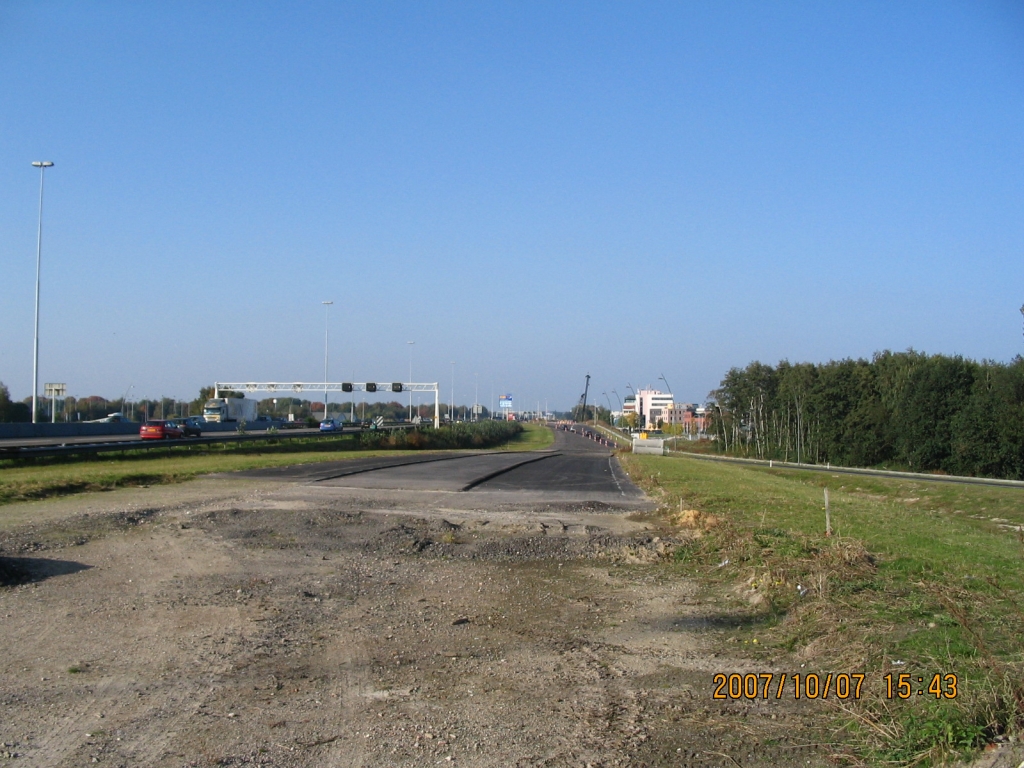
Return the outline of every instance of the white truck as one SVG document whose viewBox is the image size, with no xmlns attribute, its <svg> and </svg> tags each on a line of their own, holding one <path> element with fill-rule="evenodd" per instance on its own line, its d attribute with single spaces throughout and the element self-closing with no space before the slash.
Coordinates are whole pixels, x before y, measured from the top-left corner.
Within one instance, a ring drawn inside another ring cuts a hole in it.
<svg viewBox="0 0 1024 768">
<path fill-rule="evenodd" d="M 229 422 L 240 421 L 251 422 L 255 420 L 257 415 L 257 401 L 244 398 L 227 397 L 229 398 L 211 398 L 205 404 L 203 410 L 203 416 L 207 422 Z"/>
</svg>

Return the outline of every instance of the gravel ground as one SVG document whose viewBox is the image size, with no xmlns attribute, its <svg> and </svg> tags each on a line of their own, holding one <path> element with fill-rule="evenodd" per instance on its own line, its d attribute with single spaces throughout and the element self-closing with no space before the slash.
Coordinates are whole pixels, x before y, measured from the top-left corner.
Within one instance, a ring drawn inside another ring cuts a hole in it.
<svg viewBox="0 0 1024 768">
<path fill-rule="evenodd" d="M 44 766 L 423 766 L 801 766 L 826 764 L 821 704 L 786 701 L 719 703 L 711 698 L 714 671 L 766 671 L 725 641 L 731 618 L 725 610 L 700 599 L 694 584 L 668 575 L 662 560 L 675 541 L 646 519 L 644 499 L 590 500 L 540 493 L 436 493 L 337 487 L 225 475 L 179 485 L 119 491 L 9 507 L 0 516 L 0 764 Z"/>
</svg>

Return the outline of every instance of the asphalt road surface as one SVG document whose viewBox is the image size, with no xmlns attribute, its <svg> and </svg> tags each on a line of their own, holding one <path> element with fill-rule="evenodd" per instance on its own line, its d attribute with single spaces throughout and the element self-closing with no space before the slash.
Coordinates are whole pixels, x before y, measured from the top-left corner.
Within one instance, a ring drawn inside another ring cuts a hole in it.
<svg viewBox="0 0 1024 768">
<path fill-rule="evenodd" d="M 165 444 L 176 444 L 176 441 L 151 440 L 143 441 L 137 431 L 129 434 L 72 436 L 57 436 L 30 438 L 0 438 L 0 449 L 10 449 L 24 447 L 36 447 L 74 445 L 87 445 L 113 443 L 134 443 L 139 442 Z M 283 431 L 284 435 L 300 435 L 308 436 L 321 434 L 317 428 L 295 429 L 289 428 Z M 210 430 L 203 433 L 203 438 L 215 438 L 229 436 L 236 434 L 235 430 Z M 250 430 L 249 434 L 260 435 L 263 430 Z M 187 438 L 188 443 L 198 438 Z"/>
<path fill-rule="evenodd" d="M 322 488 L 461 493 L 523 494 L 560 501 L 587 500 L 615 503 L 642 500 L 643 493 L 630 482 L 609 449 L 579 434 L 556 431 L 554 444 L 547 450 L 524 453 L 490 452 L 450 452 L 398 457 L 381 457 L 310 465 L 254 470 L 243 474 L 256 478 L 314 484 Z"/>
</svg>

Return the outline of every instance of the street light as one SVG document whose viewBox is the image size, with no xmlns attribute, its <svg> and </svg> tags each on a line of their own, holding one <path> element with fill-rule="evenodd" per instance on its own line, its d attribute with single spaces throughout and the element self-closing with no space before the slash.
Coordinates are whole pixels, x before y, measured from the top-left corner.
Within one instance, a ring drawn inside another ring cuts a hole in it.
<svg viewBox="0 0 1024 768">
<path fill-rule="evenodd" d="M 412 381 L 412 364 L 413 346 L 416 341 L 408 341 L 409 349 L 409 381 L 410 385 L 409 394 L 409 420 L 411 423 L 412 417 L 412 391 L 411 387 Z"/>
<path fill-rule="evenodd" d="M 619 395 L 615 389 L 612 389 L 611 392 L 616 395 L 617 399 L 620 404 L 620 411 L 623 410 L 623 407 L 621 399 Z"/>
<path fill-rule="evenodd" d="M 50 161 L 35 161 L 31 164 L 40 169 L 40 187 L 37 245 L 37 265 L 35 287 L 35 307 L 33 379 L 32 408 L 32 422 L 34 425 L 37 421 L 38 364 L 38 343 L 40 284 L 41 256 L 42 221 L 44 182 L 44 172 L 46 168 L 52 167 L 54 163 Z"/>
<path fill-rule="evenodd" d="M 325 372 L 324 377 L 325 391 L 324 412 L 324 420 L 327 420 L 328 370 L 328 323 L 329 307 L 333 305 L 333 301 L 321 301 L 325 308 Z"/>
<path fill-rule="evenodd" d="M 455 363 L 453 360 L 451 363 L 451 402 L 449 412 L 449 416 L 450 422 L 454 422 L 455 407 L 454 402 L 454 373 Z"/>
<path fill-rule="evenodd" d="M 663 374 L 659 376 L 659 380 L 664 381 L 669 391 L 669 394 L 673 394 L 672 391 L 670 384 L 667 381 Z"/>
</svg>

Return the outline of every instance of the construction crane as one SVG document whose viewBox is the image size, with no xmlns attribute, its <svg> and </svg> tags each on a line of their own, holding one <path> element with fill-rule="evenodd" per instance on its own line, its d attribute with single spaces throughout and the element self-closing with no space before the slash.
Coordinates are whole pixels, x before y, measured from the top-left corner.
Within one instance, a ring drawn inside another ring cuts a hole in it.
<svg viewBox="0 0 1024 768">
<path fill-rule="evenodd" d="M 577 406 L 579 410 L 579 416 L 577 421 L 581 422 L 585 422 L 586 416 L 586 411 L 587 399 L 589 388 L 589 381 L 591 377 L 589 373 L 586 374 L 585 391 L 581 396 L 579 405 Z"/>
</svg>

